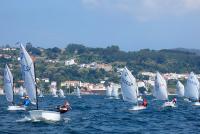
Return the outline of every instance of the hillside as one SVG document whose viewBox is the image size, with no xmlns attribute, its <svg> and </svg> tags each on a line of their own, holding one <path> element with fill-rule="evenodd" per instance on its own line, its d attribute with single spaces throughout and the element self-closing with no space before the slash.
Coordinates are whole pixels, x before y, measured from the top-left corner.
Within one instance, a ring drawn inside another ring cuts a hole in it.
<svg viewBox="0 0 200 134">
<path fill-rule="evenodd" d="M 119 74 L 117 73 L 117 69 L 122 67 L 127 66 L 137 78 L 141 79 L 139 72 L 142 71 L 148 71 L 152 72 L 159 71 L 162 73 L 168 72 L 185 73 L 192 71 L 196 73 L 200 73 L 200 56 L 194 53 L 177 50 L 159 50 L 159 51 L 147 49 L 143 49 L 139 51 L 128 51 L 130 52 L 121 51 L 118 46 L 110 46 L 106 48 L 92 48 L 77 44 L 70 44 L 64 49 L 57 48 L 57 47 L 45 49 L 43 48 L 35 48 L 29 43 L 26 47 L 30 54 L 36 57 L 36 76 L 40 78 L 48 78 L 55 81 L 60 82 L 67 80 L 79 80 L 85 82 L 90 82 L 97 83 L 103 80 L 110 81 L 119 82 Z M 17 59 L 19 56 L 19 49 L 13 50 L 3 50 L 3 47 L 0 51 L 1 56 L 0 63 L 0 77 L 4 76 L 3 75 L 3 69 L 6 63 L 10 66 L 15 77 L 15 82 L 21 79 L 19 62 Z M 91 63 L 102 65 L 111 65 L 113 69 L 108 71 L 102 68 L 82 67 L 84 65 L 92 65 Z M 65 64 L 66 60 L 71 60 L 69 59 L 74 59 L 77 64 L 67 66 Z M 6 55 L 11 57 L 9 58 L 4 56 Z M 2 84 L 2 78 L 1 80 L 1 86 Z"/>
</svg>

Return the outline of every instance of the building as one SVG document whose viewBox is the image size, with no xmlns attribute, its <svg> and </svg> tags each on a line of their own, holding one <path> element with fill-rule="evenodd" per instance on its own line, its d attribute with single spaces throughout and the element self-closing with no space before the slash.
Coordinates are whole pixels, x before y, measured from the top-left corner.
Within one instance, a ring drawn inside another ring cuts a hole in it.
<svg viewBox="0 0 200 134">
<path fill-rule="evenodd" d="M 68 87 L 72 86 L 73 87 L 80 86 L 81 84 L 81 82 L 79 81 L 72 81 L 68 80 L 70 81 L 61 82 L 61 87 L 65 86 Z"/>
<path fill-rule="evenodd" d="M 69 59 L 71 60 L 66 60 L 65 62 L 65 66 L 68 66 L 77 64 L 75 61 L 75 59 Z"/>
</svg>

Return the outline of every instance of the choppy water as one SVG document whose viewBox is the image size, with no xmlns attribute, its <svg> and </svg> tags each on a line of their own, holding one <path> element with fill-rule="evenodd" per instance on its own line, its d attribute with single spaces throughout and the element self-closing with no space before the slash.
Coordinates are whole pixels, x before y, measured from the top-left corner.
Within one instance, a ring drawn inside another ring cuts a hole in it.
<svg viewBox="0 0 200 134">
<path fill-rule="evenodd" d="M 69 112 L 62 115 L 62 121 L 56 123 L 44 122 L 33 122 L 28 120 L 28 111 L 16 112 L 11 112 L 7 111 L 7 103 L 4 96 L 0 96 L 0 133 L 6 133 L 17 134 L 24 133 L 33 134 L 40 133 L 55 134 L 70 133 L 74 134 L 78 133 L 83 134 L 89 133 L 90 134 L 123 133 L 153 134 L 160 133 L 164 134 L 175 133 L 177 134 L 182 133 L 199 133 L 200 129 L 200 107 L 195 107 L 188 103 L 178 98 L 178 107 L 171 109 L 164 109 L 160 108 L 162 102 L 153 100 L 151 96 L 147 96 L 149 104 L 147 109 L 142 111 L 136 112 L 129 112 L 128 110 L 131 106 L 130 104 L 119 100 L 104 99 L 104 96 L 83 96 L 80 100 L 75 96 L 67 96 L 67 100 L 70 102 L 73 109 Z M 55 106 L 63 103 L 64 99 L 47 96 L 44 98 L 40 98 L 40 102 L 39 107 L 45 109 L 52 110 Z"/>
</svg>

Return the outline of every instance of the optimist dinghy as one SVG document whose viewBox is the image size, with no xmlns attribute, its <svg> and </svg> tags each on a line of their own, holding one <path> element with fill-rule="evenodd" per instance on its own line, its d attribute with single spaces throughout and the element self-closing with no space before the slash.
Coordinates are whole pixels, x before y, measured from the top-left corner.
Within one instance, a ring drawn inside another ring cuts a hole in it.
<svg viewBox="0 0 200 134">
<path fill-rule="evenodd" d="M 157 72 L 156 75 L 155 80 L 155 84 L 153 92 L 153 96 L 158 100 L 168 100 L 168 96 L 167 87 L 166 80 L 161 76 L 159 72 Z M 171 101 L 170 103 L 170 101 L 166 101 L 162 106 L 163 107 L 175 107 L 175 103 L 176 103 L 175 101 Z"/>
<path fill-rule="evenodd" d="M 128 110 L 132 111 L 135 111 L 142 110 L 146 109 L 146 107 L 142 105 L 138 105 L 138 96 L 136 79 L 135 78 L 127 68 L 125 67 L 122 72 L 121 79 L 121 88 L 123 100 L 126 101 L 130 102 L 134 104 L 137 104 L 135 105 L 131 108 Z"/>
<path fill-rule="evenodd" d="M 185 92 L 184 96 L 190 100 L 196 101 L 192 104 L 195 106 L 200 106 L 199 99 L 200 93 L 199 89 L 200 91 L 199 87 L 200 89 L 199 84 L 199 82 L 196 76 L 193 72 L 191 72 L 188 78 L 186 83 Z"/>
<path fill-rule="evenodd" d="M 4 75 L 4 89 L 7 101 L 12 104 L 13 104 L 14 98 L 13 83 L 13 77 L 11 72 L 8 66 L 6 65 L 5 64 Z M 26 110 L 26 107 L 24 106 L 23 106 L 12 105 L 8 106 L 7 110 L 12 111 L 22 110 Z"/>
<path fill-rule="evenodd" d="M 29 111 L 30 117 L 33 120 L 51 121 L 59 121 L 61 120 L 61 116 L 59 112 L 43 110 L 39 110 L 38 107 L 37 87 L 36 82 L 35 72 L 34 67 L 35 69 L 34 64 L 30 56 L 22 44 L 20 46 L 20 53 L 21 61 L 20 59 L 22 69 L 24 76 L 24 85 L 27 91 L 27 93 L 32 104 L 36 104 L 37 106 L 37 110 L 33 110 Z"/>
</svg>

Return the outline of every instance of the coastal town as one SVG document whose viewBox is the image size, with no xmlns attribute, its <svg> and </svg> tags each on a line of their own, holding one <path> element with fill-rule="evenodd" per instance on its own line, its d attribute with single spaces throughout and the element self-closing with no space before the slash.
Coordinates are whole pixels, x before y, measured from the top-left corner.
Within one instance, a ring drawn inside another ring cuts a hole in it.
<svg viewBox="0 0 200 134">
<path fill-rule="evenodd" d="M 45 91 L 45 93 L 50 93 L 52 85 L 55 85 L 62 89 L 63 88 L 64 88 L 66 93 L 69 94 L 73 93 L 73 89 L 77 88 L 75 87 L 80 87 L 82 95 L 83 94 L 105 94 L 106 88 L 106 79 L 108 79 L 109 78 L 105 78 L 98 83 L 94 83 L 75 80 L 71 79 L 72 80 L 65 80 L 59 83 L 59 86 L 57 81 L 52 81 L 48 78 L 44 77 L 45 78 L 37 78 L 39 82 L 40 81 L 46 84 L 47 85 Z M 99 63 L 95 62 L 87 63 L 78 63 L 76 58 L 72 58 L 67 60 L 62 61 L 58 59 L 49 59 L 45 60 L 45 63 L 50 64 L 64 63 L 62 64 L 67 67 L 70 66 L 77 66 L 81 69 L 91 69 L 95 70 L 102 69 L 106 71 L 106 72 L 110 72 L 114 70 L 113 69 L 112 64 L 106 63 Z M 154 85 L 154 83 L 156 72 L 148 72 L 142 71 L 144 72 L 139 72 L 139 74 L 142 78 L 146 78 L 144 79 L 137 79 L 137 83 L 139 88 L 143 88 L 145 89 L 145 93 L 151 92 L 152 88 Z M 2 47 L 1 49 L 0 47 L 1 54 L 0 52 L 0 57 L 8 60 L 14 58 L 18 60 L 20 59 L 18 55 L 9 54 L 18 50 L 16 48 L 6 47 Z M 163 73 L 164 78 L 168 81 L 173 80 L 181 80 L 183 81 L 187 79 L 189 74 L 188 73 L 180 74 L 176 73 L 172 73 L 168 72 L 170 73 Z M 116 72 L 120 79 L 120 77 L 121 73 L 123 69 L 124 68 L 115 68 Z M 112 85 L 113 85 L 117 88 L 120 89 L 120 83 L 116 83 L 111 81 Z M 20 87 L 15 87 L 14 90 L 15 93 L 18 94 Z M 3 86 L 1 83 L 0 88 L 0 94 L 3 94 Z M 17 85 L 23 85 L 23 82 L 24 81 L 20 80 L 14 83 L 20 83 Z M 14 66 L 12 63 L 8 63 L 12 70 L 13 65 Z M 200 80 L 200 74 L 197 74 L 197 76 Z M 4 76 L 0 76 L 2 82 Z M 42 49 L 39 50 L 43 51 Z"/>
</svg>

